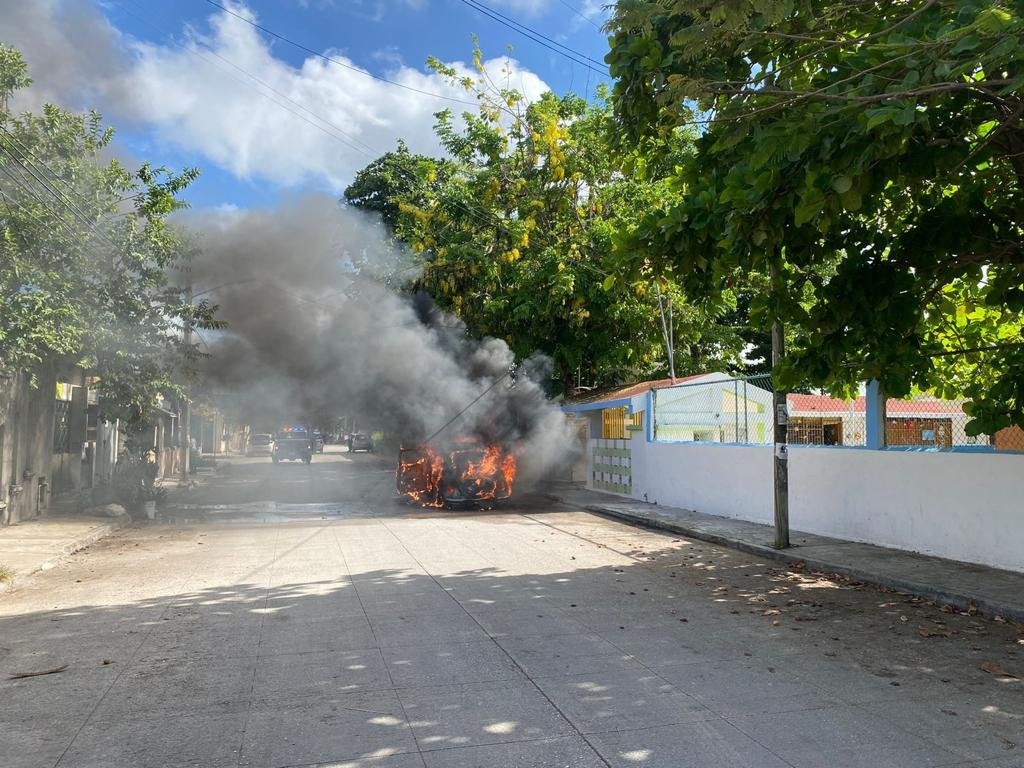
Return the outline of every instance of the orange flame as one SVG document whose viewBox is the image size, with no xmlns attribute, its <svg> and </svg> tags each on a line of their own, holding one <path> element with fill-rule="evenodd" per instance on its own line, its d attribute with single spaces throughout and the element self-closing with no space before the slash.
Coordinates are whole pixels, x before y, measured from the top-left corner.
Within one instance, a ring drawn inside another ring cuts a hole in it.
<svg viewBox="0 0 1024 768">
<path fill-rule="evenodd" d="M 397 477 L 398 493 L 423 506 L 438 507 L 510 498 L 517 469 L 517 462 L 513 453 L 496 443 L 485 446 L 471 437 L 458 440 L 455 447 L 442 454 L 432 446 L 423 445 L 401 449 Z"/>
</svg>

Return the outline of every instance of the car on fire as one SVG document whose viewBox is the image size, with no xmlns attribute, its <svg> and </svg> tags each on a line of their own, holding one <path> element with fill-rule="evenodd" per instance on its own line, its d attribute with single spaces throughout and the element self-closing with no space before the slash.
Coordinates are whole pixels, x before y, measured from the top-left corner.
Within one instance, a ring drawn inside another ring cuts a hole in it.
<svg viewBox="0 0 1024 768">
<path fill-rule="evenodd" d="M 498 443 L 489 443 L 473 438 L 461 438 L 443 447 L 424 444 L 404 445 L 400 448 L 396 482 L 397 492 L 408 501 L 429 507 L 460 508 L 491 505 L 510 498 L 517 467 L 515 454 Z"/>
<path fill-rule="evenodd" d="M 274 464 L 284 461 L 302 461 L 308 464 L 312 461 L 313 447 L 312 437 L 304 427 L 285 427 L 276 434 L 274 441 L 273 450 L 271 456 Z"/>
</svg>

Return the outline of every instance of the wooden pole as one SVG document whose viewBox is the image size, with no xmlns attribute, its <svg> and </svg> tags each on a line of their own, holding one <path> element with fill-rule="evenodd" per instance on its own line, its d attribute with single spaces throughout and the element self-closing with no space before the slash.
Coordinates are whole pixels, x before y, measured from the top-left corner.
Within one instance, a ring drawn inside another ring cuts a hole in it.
<svg viewBox="0 0 1024 768">
<path fill-rule="evenodd" d="M 773 323 L 771 332 L 772 350 L 774 425 L 774 496 L 775 548 L 784 549 L 790 546 L 788 495 L 788 411 L 787 394 L 777 383 L 777 372 L 785 353 L 784 330 L 781 321 L 777 320 Z M 778 290 L 779 277 L 777 268 L 773 266 L 771 273 L 773 289 Z"/>
<path fill-rule="evenodd" d="M 775 548 L 786 548 L 790 547 L 788 496 L 788 418 L 787 393 L 777 386 L 773 386 L 773 400 L 775 412 L 774 437 L 774 500 Z M 783 327 L 779 321 L 772 326 L 772 351 L 773 371 L 778 366 L 784 353 Z"/>
</svg>

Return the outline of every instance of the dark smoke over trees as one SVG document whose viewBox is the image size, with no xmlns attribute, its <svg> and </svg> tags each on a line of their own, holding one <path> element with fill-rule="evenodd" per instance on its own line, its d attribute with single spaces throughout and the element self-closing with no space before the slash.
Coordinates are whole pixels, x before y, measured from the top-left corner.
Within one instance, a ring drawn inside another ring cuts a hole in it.
<svg viewBox="0 0 1024 768">
<path fill-rule="evenodd" d="M 203 255 L 192 264 L 190 279 L 196 296 L 207 294 L 216 302 L 228 328 L 205 336 L 205 390 L 231 406 L 248 422 L 268 425 L 333 413 L 359 413 L 365 421 L 409 441 L 425 440 L 441 429 L 437 441 L 471 433 L 522 447 L 524 475 L 537 474 L 569 451 L 570 443 L 562 414 L 546 397 L 545 386 L 551 375 L 549 362 L 538 356 L 518 362 L 506 343 L 495 338 L 472 339 L 460 319 L 438 309 L 426 295 L 400 292 L 420 275 L 412 260 L 387 237 L 377 219 L 341 206 L 327 196 L 306 194 L 271 210 L 240 212 L 229 210 L 188 215 L 185 221 L 200 233 Z"/>
</svg>

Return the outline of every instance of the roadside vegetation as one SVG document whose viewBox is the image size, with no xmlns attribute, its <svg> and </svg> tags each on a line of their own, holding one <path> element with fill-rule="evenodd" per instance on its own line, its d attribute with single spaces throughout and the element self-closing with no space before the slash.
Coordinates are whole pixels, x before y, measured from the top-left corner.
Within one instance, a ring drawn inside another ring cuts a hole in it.
<svg viewBox="0 0 1024 768">
<path fill-rule="evenodd" d="M 521 94 L 488 77 L 477 54 L 478 78 L 461 78 L 438 62 L 432 64 L 477 97 L 482 107 L 460 118 L 441 111 L 435 130 L 449 156 L 439 159 L 412 155 L 403 145 L 366 167 L 344 194 L 349 204 L 379 211 L 395 236 L 422 255 L 422 287 L 467 320 L 471 333 L 501 335 L 519 352 L 541 348 L 555 359 L 564 391 L 576 384 L 611 384 L 667 373 L 662 310 L 672 300 L 677 374 L 718 369 L 749 372 L 768 369 L 770 327 L 780 323 L 790 352 L 774 372 L 777 383 L 790 390 L 809 385 L 848 397 L 867 379 L 878 379 L 893 397 L 925 391 L 947 398 L 967 398 L 971 433 L 990 433 L 1024 421 L 1024 239 L 1024 99 L 1024 37 L 1019 6 L 991 0 L 913 2 L 882 7 L 823 0 L 761 0 L 737 5 L 699 0 L 620 0 L 609 24 L 614 91 L 589 102 L 570 94 L 525 105 Z"/>
<path fill-rule="evenodd" d="M 113 132 L 96 113 L 78 114 L 47 103 L 40 113 L 13 114 L 8 104 L 16 91 L 31 87 L 31 80 L 19 52 L 0 45 L 0 322 L 0 370 L 33 372 L 40 364 L 78 365 L 97 378 L 105 416 L 120 419 L 129 432 L 144 425 L 159 396 L 179 396 L 197 352 L 184 329 L 216 327 L 213 305 L 190 302 L 180 275 L 190 259 L 189 241 L 168 225 L 167 216 L 185 206 L 180 196 L 199 173 L 192 168 L 176 172 L 144 162 L 131 169 L 110 154 Z"/>
<path fill-rule="evenodd" d="M 614 106 L 624 145 L 658 146 L 682 127 L 697 126 L 702 134 L 676 176 L 678 197 L 646 215 L 616 254 L 623 268 L 635 271 L 653 263 L 675 270 L 687 295 L 709 300 L 740 274 L 760 273 L 768 279 L 750 309 L 755 324 L 784 323 L 795 343 L 777 373 L 784 386 L 805 382 L 848 395 L 864 380 L 877 378 L 894 397 L 921 390 L 968 399 L 969 434 L 992 433 L 1011 424 L 1024 424 L 1024 121 L 1024 25 L 1019 4 L 987 0 L 927 0 L 879 5 L 820 0 L 756 0 L 742 4 L 691 0 L 620 0 L 610 24 Z"/>
</svg>

